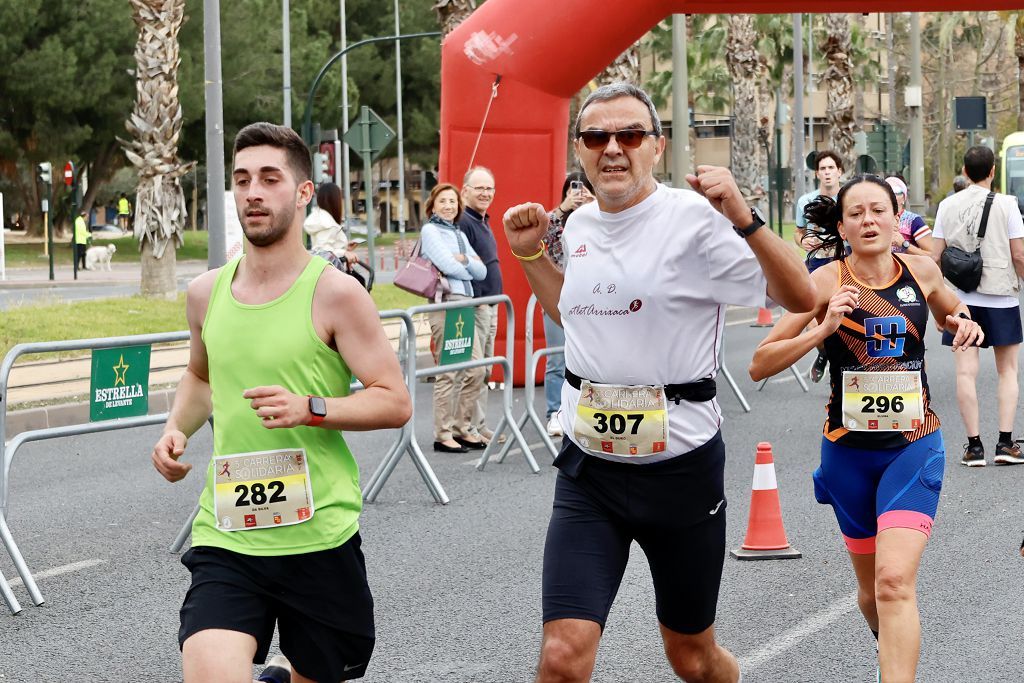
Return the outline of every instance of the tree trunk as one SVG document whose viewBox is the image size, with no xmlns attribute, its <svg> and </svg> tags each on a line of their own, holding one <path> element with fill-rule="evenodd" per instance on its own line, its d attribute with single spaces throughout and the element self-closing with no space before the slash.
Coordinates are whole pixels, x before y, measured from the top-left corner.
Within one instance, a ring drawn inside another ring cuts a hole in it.
<svg viewBox="0 0 1024 683">
<path fill-rule="evenodd" d="M 132 0 L 133 18 L 139 30 L 135 53 L 136 65 L 136 99 L 133 112 L 125 126 L 134 138 L 129 142 L 120 140 L 127 156 L 138 172 L 139 180 L 135 211 L 134 231 L 143 253 L 141 283 L 142 295 L 156 298 L 174 298 L 177 294 L 175 271 L 176 258 L 175 249 L 183 243 L 183 229 L 187 213 L 180 178 L 191 170 L 193 164 L 183 164 L 177 155 L 177 146 L 182 124 L 182 115 L 178 94 L 177 71 L 180 64 L 178 34 L 184 20 L 185 0 Z"/>
<path fill-rule="evenodd" d="M 1015 27 L 1015 33 L 1014 50 L 1018 65 L 1018 104 L 1017 127 L 1017 131 L 1024 131 L 1024 12 L 1018 12 Z"/>
<path fill-rule="evenodd" d="M 865 117 L 865 101 L 863 84 L 858 80 L 852 80 L 853 92 L 853 106 L 855 126 L 855 130 L 863 130 Z M 865 19 L 865 15 L 858 13 L 852 15 L 856 24 L 862 33 L 866 33 Z"/>
<path fill-rule="evenodd" d="M 775 153 L 775 133 L 776 95 L 769 78 L 767 63 L 764 56 L 760 56 L 761 70 L 758 87 L 757 111 L 758 133 L 759 140 L 768 140 L 767 148 L 762 145 L 762 154 L 757 155 L 757 167 L 756 172 L 759 184 L 764 182 L 763 187 L 767 190 L 772 190 L 771 181 L 765 182 L 769 177 L 769 170 L 774 165 Z M 775 201 L 773 196 L 769 201 Z"/>
<path fill-rule="evenodd" d="M 845 14 L 826 14 L 824 19 L 826 35 L 822 50 L 827 66 L 821 77 L 827 88 L 827 118 L 830 127 L 829 136 L 829 146 L 842 157 L 847 164 L 852 166 L 854 161 L 854 133 L 856 129 L 853 104 L 853 66 L 849 55 L 851 46 L 849 17 Z"/>
<path fill-rule="evenodd" d="M 728 16 L 728 34 L 726 54 L 727 65 L 733 81 L 733 101 L 732 105 L 733 127 L 731 154 L 732 171 L 741 192 L 748 203 L 759 203 L 764 194 L 758 171 L 758 159 L 762 157 L 758 136 L 758 86 L 760 78 L 761 64 L 757 49 L 752 15 L 733 14 Z"/>
<path fill-rule="evenodd" d="M 476 8 L 476 4 L 474 0 L 438 0 L 433 6 L 438 18 L 439 24 L 443 35 L 442 38 L 447 35 L 472 14 Z"/>
<path fill-rule="evenodd" d="M 696 126 L 689 126 L 689 110 L 686 114 L 686 122 L 689 140 L 690 160 L 690 167 L 695 169 L 696 165 L 695 157 L 697 146 L 697 135 Z M 686 31 L 688 46 L 694 39 L 694 20 L 692 14 L 686 14 L 685 19 Z M 687 90 L 688 98 L 688 107 L 690 111 L 697 112 L 696 99 L 697 96 L 694 88 L 688 86 Z M 674 112 L 674 116 L 677 120 L 681 114 Z M 684 57 L 689 60 L 689 54 Z M 688 74 L 690 70 L 688 67 Z"/>
<path fill-rule="evenodd" d="M 148 240 L 142 243 L 141 256 L 141 275 L 140 292 L 142 296 L 150 298 L 172 300 L 176 299 L 177 295 L 176 278 L 176 249 L 166 249 L 160 258 L 154 256 L 152 240 Z"/>
</svg>

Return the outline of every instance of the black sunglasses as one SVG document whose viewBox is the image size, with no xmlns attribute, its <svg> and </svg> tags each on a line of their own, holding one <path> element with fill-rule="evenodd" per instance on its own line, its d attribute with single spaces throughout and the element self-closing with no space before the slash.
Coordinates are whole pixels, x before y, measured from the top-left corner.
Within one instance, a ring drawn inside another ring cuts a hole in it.
<svg viewBox="0 0 1024 683">
<path fill-rule="evenodd" d="M 618 145 L 624 148 L 638 148 L 646 136 L 659 136 L 655 131 L 640 129 L 625 129 L 616 131 L 590 130 L 581 131 L 578 135 L 587 149 L 602 149 L 607 146 L 612 136 L 614 136 Z"/>
</svg>

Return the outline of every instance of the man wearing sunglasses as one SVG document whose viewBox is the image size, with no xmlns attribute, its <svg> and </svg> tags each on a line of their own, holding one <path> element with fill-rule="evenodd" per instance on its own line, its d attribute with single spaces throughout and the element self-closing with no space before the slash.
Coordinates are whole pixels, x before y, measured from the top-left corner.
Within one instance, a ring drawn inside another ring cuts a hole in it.
<svg viewBox="0 0 1024 683">
<path fill-rule="evenodd" d="M 658 185 L 652 172 L 666 145 L 657 113 L 646 92 L 622 83 L 597 88 L 583 103 L 574 128 L 575 152 L 597 200 L 574 211 L 561 238 L 566 261 L 564 276 L 546 256 L 543 241 L 549 218 L 540 203 L 509 208 L 503 219 L 508 240 L 545 312 L 565 329 L 566 380 L 562 390 L 563 448 L 554 462 L 559 471 L 545 550 L 543 581 L 544 633 L 537 681 L 589 681 L 601 634 L 628 560 L 630 546 L 635 539 L 647 554 L 655 590 L 657 616 L 667 656 L 676 674 L 686 681 L 736 683 L 740 675 L 736 658 L 715 642 L 714 624 L 725 547 L 724 447 L 719 429 L 723 417 L 713 395 L 726 305 L 765 306 L 766 295 L 793 311 L 809 311 L 815 303 L 815 290 L 800 259 L 747 205 L 728 169 L 704 166 L 686 179 L 695 192 Z"/>
</svg>

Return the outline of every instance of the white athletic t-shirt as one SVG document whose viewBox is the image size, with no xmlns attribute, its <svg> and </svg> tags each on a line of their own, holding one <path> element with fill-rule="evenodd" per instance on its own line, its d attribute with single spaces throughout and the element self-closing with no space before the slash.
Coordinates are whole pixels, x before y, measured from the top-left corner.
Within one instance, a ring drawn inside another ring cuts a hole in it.
<svg viewBox="0 0 1024 683">
<path fill-rule="evenodd" d="M 600 212 L 595 201 L 572 212 L 562 236 L 565 253 L 565 277 L 558 306 L 565 334 L 565 366 L 582 378 L 604 384 L 629 385 L 661 385 L 692 382 L 716 375 L 727 304 L 756 307 L 766 304 L 766 283 L 762 270 L 747 243 L 735 233 L 730 222 L 696 192 L 659 185 L 654 193 L 637 205 L 618 213 Z M 708 402 L 668 401 L 669 439 L 665 452 L 643 457 L 627 457 L 591 451 L 596 457 L 644 465 L 687 453 L 707 442 L 718 432 L 723 417 L 716 399 Z M 565 434 L 579 446 L 572 430 L 580 392 L 565 381 L 562 391 L 561 425 Z"/>
</svg>

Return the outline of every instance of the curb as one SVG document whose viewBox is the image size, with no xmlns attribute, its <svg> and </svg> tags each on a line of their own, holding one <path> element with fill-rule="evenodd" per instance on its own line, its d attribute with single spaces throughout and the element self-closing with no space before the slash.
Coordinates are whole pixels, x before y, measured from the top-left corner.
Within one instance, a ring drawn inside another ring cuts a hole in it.
<svg viewBox="0 0 1024 683">
<path fill-rule="evenodd" d="M 90 405 L 85 402 L 24 409 L 8 412 L 6 418 L 6 434 L 4 438 L 8 440 L 17 434 L 27 431 L 89 423 Z M 169 411 L 174 397 L 175 389 L 157 390 L 149 394 L 149 407 L 148 414 L 153 415 Z"/>
<path fill-rule="evenodd" d="M 137 280 L 126 279 L 122 280 L 111 279 L 95 280 L 86 280 L 82 279 L 76 280 L 22 280 L 14 281 L 9 279 L 0 281 L 0 290 L 31 289 L 53 289 L 61 287 L 109 286 L 137 283 Z"/>
</svg>

